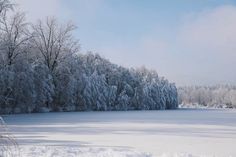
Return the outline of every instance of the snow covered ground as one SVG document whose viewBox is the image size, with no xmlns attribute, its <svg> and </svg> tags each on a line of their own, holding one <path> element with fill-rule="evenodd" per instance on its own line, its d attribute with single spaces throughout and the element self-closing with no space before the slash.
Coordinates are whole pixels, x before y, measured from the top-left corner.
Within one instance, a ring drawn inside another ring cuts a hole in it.
<svg viewBox="0 0 236 157">
<path fill-rule="evenodd" d="M 138 111 L 116 112 L 80 112 L 33 114 L 26 114 L 5 116 L 4 119 L 17 138 L 20 148 L 21 155 L 25 157 L 73 157 L 77 156 L 82 157 L 236 157 L 236 110 L 216 109 L 179 109 L 181 110 L 159 111 Z"/>
</svg>

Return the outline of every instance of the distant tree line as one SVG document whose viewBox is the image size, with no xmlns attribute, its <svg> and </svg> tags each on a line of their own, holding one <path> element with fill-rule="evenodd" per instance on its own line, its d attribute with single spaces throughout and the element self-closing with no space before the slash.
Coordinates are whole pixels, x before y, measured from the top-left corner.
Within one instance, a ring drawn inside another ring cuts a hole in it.
<svg viewBox="0 0 236 157">
<path fill-rule="evenodd" d="M 179 103 L 185 105 L 183 106 L 187 106 L 191 105 L 196 106 L 200 105 L 208 107 L 227 108 L 236 108 L 236 86 L 230 85 L 217 85 L 215 86 L 199 86 L 179 87 L 178 90 Z"/>
<path fill-rule="evenodd" d="M 174 109 L 178 107 L 178 97 L 177 90 L 174 84 L 170 83 L 154 71 L 147 70 L 146 68 L 128 69 L 111 63 L 97 54 L 89 53 L 83 55 L 79 53 L 79 45 L 78 40 L 74 38 L 73 32 L 76 28 L 72 23 L 61 24 L 54 18 L 48 18 L 44 21 L 40 20 L 35 24 L 27 23 L 24 13 L 14 11 L 14 5 L 8 0 L 0 0 L 0 114 L 41 112 L 60 111 L 74 111 L 97 110 L 101 111 L 114 110 L 146 110 L 169 109 Z"/>
</svg>

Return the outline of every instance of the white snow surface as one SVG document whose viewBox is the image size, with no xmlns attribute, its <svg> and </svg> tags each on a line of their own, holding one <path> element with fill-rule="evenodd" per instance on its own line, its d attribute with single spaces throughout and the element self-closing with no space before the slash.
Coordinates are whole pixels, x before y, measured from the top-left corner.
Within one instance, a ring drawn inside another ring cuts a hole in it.
<svg viewBox="0 0 236 157">
<path fill-rule="evenodd" d="M 28 146 L 24 147 L 24 146 L 20 148 L 20 153 L 18 152 L 19 155 L 23 157 L 155 157 L 149 153 L 143 153 L 133 150 L 124 149 L 100 148 L 82 148 L 76 147 L 56 146 L 38 146 L 30 147 Z M 180 154 L 163 154 L 158 157 L 197 157 L 190 154 L 182 153 Z M 203 156 L 206 157 L 208 156 Z"/>
<path fill-rule="evenodd" d="M 35 147 L 21 147 L 21 153 L 20 151 L 21 156 L 26 157 L 152 157 L 152 156 L 146 153 L 142 153 L 125 149 L 121 149 L 101 148 L 81 148 L 77 147 L 53 146 L 39 146 Z"/>
<path fill-rule="evenodd" d="M 21 156 L 26 157 L 118 157 L 236 157 L 236 110 L 218 109 L 178 109 L 180 110 L 158 111 L 142 111 L 98 112 L 79 112 L 57 113 L 31 114 L 11 115 L 3 117 L 5 121 L 14 134 L 19 145 Z"/>
</svg>

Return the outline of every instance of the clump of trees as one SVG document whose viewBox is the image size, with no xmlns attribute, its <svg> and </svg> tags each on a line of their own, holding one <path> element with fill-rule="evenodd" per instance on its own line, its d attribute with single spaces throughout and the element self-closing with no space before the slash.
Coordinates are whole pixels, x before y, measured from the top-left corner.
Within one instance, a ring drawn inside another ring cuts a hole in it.
<svg viewBox="0 0 236 157">
<path fill-rule="evenodd" d="M 0 0 L 0 114 L 60 111 L 109 110 L 145 110 L 168 109 L 174 109 L 178 107 L 178 97 L 177 90 L 174 84 L 170 83 L 164 78 L 159 76 L 155 71 L 151 71 L 143 67 L 136 69 L 128 69 L 112 63 L 98 55 L 90 52 L 86 54 L 79 54 L 79 48 L 80 46 L 77 39 L 73 37 L 73 32 L 76 28 L 72 23 L 61 24 L 54 18 L 46 18 L 46 20 L 40 20 L 35 24 L 27 23 L 24 13 L 15 12 L 13 4 L 8 0 Z"/>
<path fill-rule="evenodd" d="M 218 85 L 214 86 L 195 86 L 183 87 L 179 87 L 178 90 L 179 103 L 184 105 L 185 106 L 191 105 L 195 106 L 200 105 L 208 107 L 229 108 L 236 108 L 236 86 L 230 85 Z"/>
</svg>

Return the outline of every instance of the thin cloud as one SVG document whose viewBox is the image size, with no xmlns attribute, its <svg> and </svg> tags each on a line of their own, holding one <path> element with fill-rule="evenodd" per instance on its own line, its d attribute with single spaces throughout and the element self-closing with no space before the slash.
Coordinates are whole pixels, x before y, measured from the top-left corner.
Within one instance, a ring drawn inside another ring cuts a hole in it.
<svg viewBox="0 0 236 157">
<path fill-rule="evenodd" d="M 184 23 L 180 27 L 178 34 L 179 39 L 177 43 L 178 49 L 183 51 L 184 63 L 180 63 L 186 68 L 182 69 L 188 77 L 193 76 L 197 80 L 198 78 L 197 84 L 224 83 L 224 82 L 231 83 L 235 83 L 236 75 L 233 71 L 235 66 L 236 60 L 236 28 L 236 6 L 221 6 L 216 8 L 192 14 L 186 18 Z M 183 82 L 191 84 L 191 80 Z"/>
<path fill-rule="evenodd" d="M 41 19 L 50 16 L 61 18 L 59 19 L 62 20 L 66 18 L 69 18 L 69 13 L 70 11 L 65 7 L 63 7 L 63 5 L 61 1 L 59 0 L 15 0 L 15 4 L 16 4 L 19 6 L 20 10 L 25 12 L 29 21 L 33 21 L 33 22 L 39 19 Z"/>
<path fill-rule="evenodd" d="M 236 37 L 236 7 L 234 6 L 223 6 L 210 10 L 209 10 L 190 16 L 186 21 L 181 29 L 180 34 L 181 39 L 184 45 L 188 47 L 203 51 L 210 51 L 226 53 L 236 53 L 236 43 L 235 45 Z"/>
</svg>

